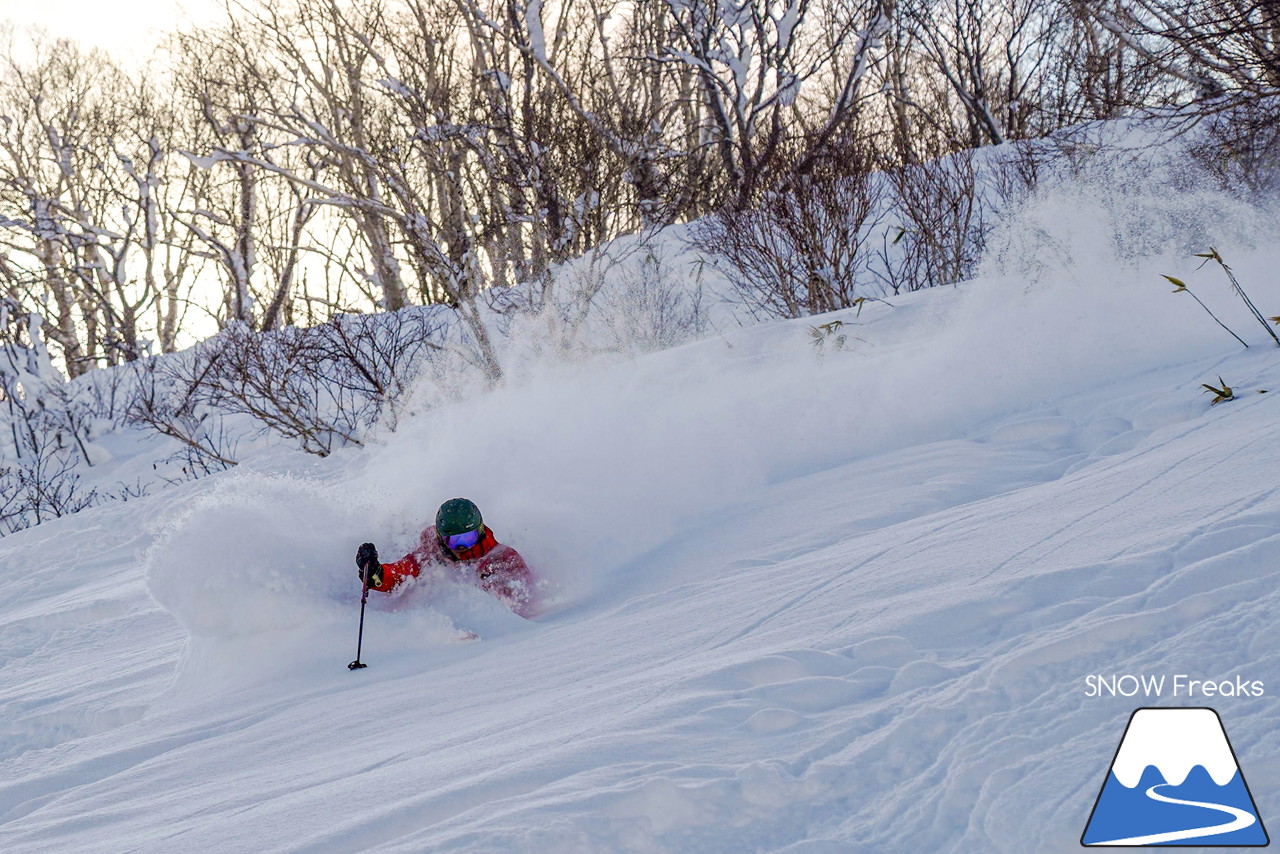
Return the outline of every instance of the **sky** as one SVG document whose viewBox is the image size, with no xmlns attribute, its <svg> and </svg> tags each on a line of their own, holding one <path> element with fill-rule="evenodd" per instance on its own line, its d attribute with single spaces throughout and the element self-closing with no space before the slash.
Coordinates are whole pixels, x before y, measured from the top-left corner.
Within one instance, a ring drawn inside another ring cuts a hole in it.
<svg viewBox="0 0 1280 854">
<path fill-rule="evenodd" d="M 207 21 L 220 13 L 221 4 L 213 0 L 127 0 L 112 2 L 97 0 L 0 0 L 0 20 L 7 20 L 19 26 L 35 25 L 45 28 L 51 35 L 73 38 L 88 46 L 104 48 L 119 60 L 144 57 L 154 48 L 160 34 L 186 21 Z"/>
</svg>

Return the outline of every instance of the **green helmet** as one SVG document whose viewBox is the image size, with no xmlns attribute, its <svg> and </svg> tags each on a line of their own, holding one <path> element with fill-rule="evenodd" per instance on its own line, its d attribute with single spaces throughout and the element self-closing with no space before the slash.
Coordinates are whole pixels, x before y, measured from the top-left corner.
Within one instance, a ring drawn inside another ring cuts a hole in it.
<svg viewBox="0 0 1280 854">
<path fill-rule="evenodd" d="M 479 508 L 470 500 L 463 498 L 453 498 L 442 504 L 437 514 L 435 523 L 438 534 L 443 537 L 479 530 L 483 524 L 483 520 Z"/>
</svg>

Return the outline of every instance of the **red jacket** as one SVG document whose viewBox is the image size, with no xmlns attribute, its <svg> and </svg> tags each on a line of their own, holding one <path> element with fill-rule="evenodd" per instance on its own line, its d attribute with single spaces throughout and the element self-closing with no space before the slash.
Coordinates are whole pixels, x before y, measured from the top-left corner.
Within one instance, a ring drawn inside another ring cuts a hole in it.
<svg viewBox="0 0 1280 854">
<path fill-rule="evenodd" d="M 498 543 L 487 525 L 476 545 L 456 555 L 442 544 L 433 525 L 422 532 L 419 547 L 394 563 L 382 564 L 382 584 L 369 589 L 388 592 L 407 577 L 417 577 L 423 568 L 436 565 L 448 568 L 459 578 L 468 580 L 469 570 L 474 571 L 474 584 L 501 600 L 518 615 L 528 618 L 536 612 L 536 579 L 521 555 L 509 546 Z"/>
</svg>

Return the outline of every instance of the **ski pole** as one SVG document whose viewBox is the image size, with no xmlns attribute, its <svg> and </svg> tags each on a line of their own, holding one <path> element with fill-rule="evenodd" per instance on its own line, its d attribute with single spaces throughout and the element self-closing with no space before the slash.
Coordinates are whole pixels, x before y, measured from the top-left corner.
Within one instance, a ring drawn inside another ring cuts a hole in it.
<svg viewBox="0 0 1280 854">
<path fill-rule="evenodd" d="M 361 574 L 363 582 L 360 615 L 357 650 L 357 655 L 354 661 L 348 664 L 349 671 L 367 667 L 367 664 L 360 662 L 362 643 L 363 627 L 366 602 L 367 604 L 369 586 L 368 579 L 370 572 L 370 567 L 366 565 Z"/>
</svg>

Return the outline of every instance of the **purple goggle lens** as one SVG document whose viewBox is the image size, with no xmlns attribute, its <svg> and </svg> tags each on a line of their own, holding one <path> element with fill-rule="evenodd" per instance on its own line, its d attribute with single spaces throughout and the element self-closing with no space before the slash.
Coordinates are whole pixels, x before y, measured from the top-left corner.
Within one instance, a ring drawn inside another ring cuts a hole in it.
<svg viewBox="0 0 1280 854">
<path fill-rule="evenodd" d="M 478 541 L 480 537 L 480 531 L 476 530 L 459 534 L 451 535 L 446 538 L 446 544 L 451 550 L 456 551 L 469 548 L 475 545 Z"/>
</svg>

